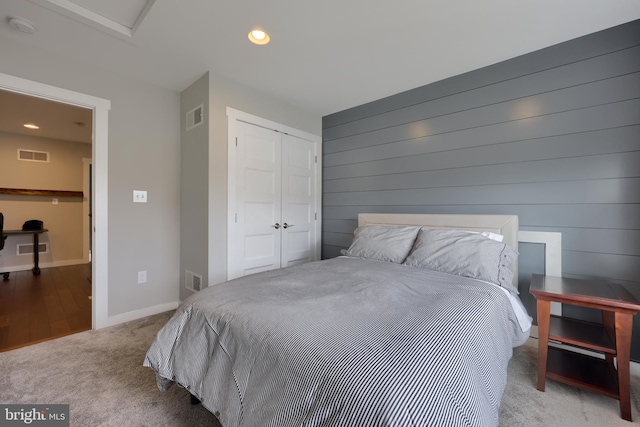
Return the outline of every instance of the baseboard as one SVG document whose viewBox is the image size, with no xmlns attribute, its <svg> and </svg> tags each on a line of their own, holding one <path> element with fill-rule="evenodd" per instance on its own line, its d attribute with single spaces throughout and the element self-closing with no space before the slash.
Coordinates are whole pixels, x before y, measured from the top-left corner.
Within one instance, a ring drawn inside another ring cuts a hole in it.
<svg viewBox="0 0 640 427">
<path fill-rule="evenodd" d="M 604 358 L 604 356 L 600 353 L 590 351 L 585 349 L 562 345 L 563 344 L 555 344 L 553 345 L 559 348 L 563 348 L 587 355 L 600 358 Z M 533 329 L 531 335 L 525 343 L 524 345 L 530 347 L 537 349 L 538 347 L 537 327 L 533 326 L 536 328 L 536 333 L 534 337 L 533 333 Z M 630 361 L 630 373 L 632 376 L 636 376 L 640 377 L 640 363 L 634 361 Z"/>
<path fill-rule="evenodd" d="M 65 260 L 45 262 L 39 261 L 39 269 L 48 268 L 61 267 L 75 265 L 86 264 L 83 259 L 71 259 L 69 260 Z M 34 266 L 33 262 L 25 265 L 9 266 L 0 266 L 0 271 L 5 272 L 14 272 L 31 270 Z"/>
<path fill-rule="evenodd" d="M 112 316 L 110 316 L 105 320 L 104 324 L 96 325 L 96 329 L 101 329 L 105 327 L 113 326 L 130 321 L 135 320 L 157 314 L 163 313 L 171 310 L 175 310 L 179 305 L 178 301 L 157 305 Z"/>
</svg>

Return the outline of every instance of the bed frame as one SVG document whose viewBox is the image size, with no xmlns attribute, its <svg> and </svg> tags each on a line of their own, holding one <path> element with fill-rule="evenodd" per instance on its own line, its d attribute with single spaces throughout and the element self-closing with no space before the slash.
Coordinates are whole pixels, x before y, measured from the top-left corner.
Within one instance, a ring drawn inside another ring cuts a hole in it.
<svg viewBox="0 0 640 427">
<path fill-rule="evenodd" d="M 358 218 L 358 226 L 371 225 L 417 225 L 437 229 L 456 229 L 480 232 L 485 231 L 503 235 L 503 242 L 518 251 L 518 237 L 519 223 L 517 215 L 484 215 L 462 214 L 396 214 L 374 213 L 359 213 Z M 517 259 L 509 266 L 514 274 L 513 283 L 517 288 L 518 282 L 518 264 Z"/>
</svg>

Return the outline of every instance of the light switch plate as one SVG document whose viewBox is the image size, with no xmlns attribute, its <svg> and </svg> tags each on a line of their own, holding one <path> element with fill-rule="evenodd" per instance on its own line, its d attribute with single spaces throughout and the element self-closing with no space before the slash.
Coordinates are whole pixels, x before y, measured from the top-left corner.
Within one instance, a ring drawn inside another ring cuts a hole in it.
<svg viewBox="0 0 640 427">
<path fill-rule="evenodd" d="M 147 191 L 141 190 L 133 190 L 133 202 L 140 203 L 146 203 L 147 201 Z"/>
</svg>

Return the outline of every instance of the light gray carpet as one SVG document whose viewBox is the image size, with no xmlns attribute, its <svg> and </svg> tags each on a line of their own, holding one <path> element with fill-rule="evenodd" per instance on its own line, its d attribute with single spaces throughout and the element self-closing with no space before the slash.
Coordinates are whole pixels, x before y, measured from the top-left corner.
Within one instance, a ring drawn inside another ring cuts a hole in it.
<svg viewBox="0 0 640 427">
<path fill-rule="evenodd" d="M 81 333 L 0 354 L 0 403 L 41 404 L 64 403 L 70 405 L 71 426 L 116 426 L 120 427 L 141 426 L 167 426 L 176 427 L 219 426 L 214 416 L 200 405 L 191 406 L 187 391 L 175 386 L 163 395 L 156 387 L 153 371 L 141 366 L 144 356 L 156 333 L 172 313 L 164 313 L 113 327 Z M 570 426 L 629 426 L 633 424 L 619 418 L 619 401 L 551 381 L 547 381 L 546 392 L 542 393 L 535 389 L 537 352 L 534 348 L 525 346 L 516 349 L 509 366 L 509 377 L 500 412 L 500 427 L 529 426 L 533 427 Z M 640 422 L 639 407 L 640 379 L 634 376 L 632 380 L 632 409 L 635 423 Z"/>
</svg>

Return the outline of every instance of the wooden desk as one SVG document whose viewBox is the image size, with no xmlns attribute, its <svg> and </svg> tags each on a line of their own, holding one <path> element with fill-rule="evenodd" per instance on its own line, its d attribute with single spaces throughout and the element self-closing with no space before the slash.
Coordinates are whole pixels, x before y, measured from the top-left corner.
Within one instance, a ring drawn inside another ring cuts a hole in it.
<svg viewBox="0 0 640 427">
<path fill-rule="evenodd" d="M 633 317 L 640 309 L 640 302 L 621 285 L 599 280 L 586 280 L 548 276 L 533 274 L 529 292 L 537 298 L 538 330 L 539 335 L 538 354 L 538 376 L 537 389 L 544 392 L 546 378 L 550 378 L 567 384 L 603 394 L 619 400 L 622 418 L 631 422 L 630 385 L 630 352 L 633 321 Z M 550 301 L 601 310 L 603 323 L 601 324 L 550 315 Z M 548 347 L 549 340 L 554 340 L 566 345 L 579 347 L 604 354 L 604 359 L 594 357 L 556 347 Z M 617 370 L 613 358 L 617 357 Z"/>
<path fill-rule="evenodd" d="M 39 275 L 41 271 L 39 267 L 39 236 L 40 234 L 48 231 L 48 229 L 42 229 L 38 230 L 3 230 L 3 236 L 18 235 L 33 235 L 33 252 L 34 266 L 32 269 L 33 275 Z"/>
</svg>

